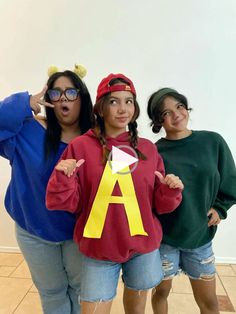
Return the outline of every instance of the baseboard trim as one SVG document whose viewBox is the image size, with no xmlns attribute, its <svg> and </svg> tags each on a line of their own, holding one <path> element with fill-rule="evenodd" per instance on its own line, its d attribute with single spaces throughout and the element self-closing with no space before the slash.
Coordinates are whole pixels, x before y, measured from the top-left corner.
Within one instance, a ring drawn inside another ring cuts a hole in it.
<svg viewBox="0 0 236 314">
<path fill-rule="evenodd" d="M 0 246 L 0 252 L 7 253 L 19 253 L 21 252 L 19 248 L 20 247 L 10 247 Z"/>
<path fill-rule="evenodd" d="M 232 257 L 219 257 L 215 256 L 215 260 L 216 264 L 236 264 L 236 258 Z"/>
</svg>

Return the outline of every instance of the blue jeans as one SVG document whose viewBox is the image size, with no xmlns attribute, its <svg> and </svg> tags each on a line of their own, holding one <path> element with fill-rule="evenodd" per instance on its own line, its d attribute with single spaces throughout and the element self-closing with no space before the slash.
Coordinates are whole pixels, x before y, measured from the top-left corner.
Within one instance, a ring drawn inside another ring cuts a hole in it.
<svg viewBox="0 0 236 314">
<path fill-rule="evenodd" d="M 200 279 L 203 277 L 207 277 L 211 278 L 216 272 L 214 261 L 215 261 L 214 254 L 212 248 L 212 241 L 200 247 L 195 249 L 186 249 L 178 248 L 165 244 L 161 244 L 160 251 L 162 262 L 165 279 L 169 279 L 173 277 L 177 274 L 182 271 L 192 279 Z"/>
<path fill-rule="evenodd" d="M 81 275 L 81 294 L 80 296 L 82 301 L 94 302 L 99 301 L 111 301 L 115 296 L 121 269 L 122 271 L 122 278 L 126 287 L 133 290 L 148 290 L 158 285 L 163 278 L 163 274 L 159 250 L 158 249 L 146 254 L 135 254 L 129 261 L 122 263 L 117 263 L 110 261 L 96 260 L 83 255 L 82 260 L 82 267 L 83 271 Z"/>
<path fill-rule="evenodd" d="M 80 284 L 81 254 L 78 249 L 77 245 L 71 240 L 60 242 L 53 242 L 47 241 L 32 235 L 20 227 L 16 223 L 16 237 L 20 248 L 29 267 L 33 281 L 39 292 L 44 314 L 79 314 L 80 312 L 79 298 Z"/>
</svg>

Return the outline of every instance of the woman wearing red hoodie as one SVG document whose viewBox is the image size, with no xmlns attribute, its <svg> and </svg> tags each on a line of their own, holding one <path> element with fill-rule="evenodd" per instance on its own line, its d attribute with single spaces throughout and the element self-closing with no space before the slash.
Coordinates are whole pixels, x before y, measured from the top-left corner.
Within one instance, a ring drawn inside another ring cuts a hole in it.
<svg viewBox="0 0 236 314">
<path fill-rule="evenodd" d="M 124 301 L 126 313 L 144 313 L 145 309 L 147 290 L 159 284 L 163 277 L 160 260 L 159 248 L 162 237 L 162 228 L 154 213 L 153 208 L 160 214 L 173 211 L 179 204 L 182 197 L 181 192 L 183 185 L 180 179 L 172 174 L 165 176 L 163 162 L 153 143 L 137 136 L 137 119 L 139 115 L 139 108 L 136 98 L 136 92 L 132 81 L 122 74 L 110 74 L 98 85 L 96 103 L 94 107 L 95 123 L 95 128 L 84 135 L 73 140 L 63 154 L 60 161 L 55 168 L 49 181 L 47 193 L 47 207 L 52 210 L 63 210 L 79 214 L 74 232 L 74 240 L 78 245 L 82 257 L 81 296 L 82 313 L 110 313 L 112 301 L 116 293 L 120 270 L 122 269 L 122 276 L 125 286 L 125 294 Z M 123 157 L 134 158 L 135 163 L 131 167 L 123 160 L 119 160 L 119 153 Z"/>
</svg>

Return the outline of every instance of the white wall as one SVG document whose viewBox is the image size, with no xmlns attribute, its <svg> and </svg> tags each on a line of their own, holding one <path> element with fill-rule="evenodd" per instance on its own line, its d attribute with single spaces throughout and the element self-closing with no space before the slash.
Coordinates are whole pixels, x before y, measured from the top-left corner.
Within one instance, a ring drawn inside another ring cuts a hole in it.
<svg viewBox="0 0 236 314">
<path fill-rule="evenodd" d="M 223 135 L 231 148 L 234 157 L 236 157 L 236 143 L 233 136 L 236 112 L 235 99 L 236 11 L 236 0 L 129 0 L 114 1 L 110 0 L 42 0 L 38 2 L 31 0 L 0 0 L 0 36 L 1 40 L 0 59 L 0 99 L 15 91 L 28 90 L 32 93 L 40 91 L 47 79 L 46 72 L 49 65 L 55 64 L 61 69 L 72 68 L 75 62 L 84 64 L 89 71 L 85 80 L 94 99 L 96 88 L 101 78 L 111 72 L 123 72 L 134 80 L 138 93 L 138 99 L 141 107 L 140 134 L 154 140 L 158 139 L 151 133 L 146 114 L 146 104 L 148 95 L 158 88 L 166 86 L 174 87 L 187 96 L 193 109 L 191 125 L 192 129 L 204 129 L 217 131 Z M 215 252 L 218 260 L 236 262 L 236 248 L 232 240 L 236 238 L 236 229 L 233 224 L 236 216 L 235 206 L 229 211 L 229 218 L 221 224 L 215 240 Z M 4 210 L 0 210 L 0 249 L 16 248 L 16 244 L 13 234 L 13 225 Z M 3 199 L 10 172 L 7 162 L 0 158 L 0 207 L 3 207 Z"/>
</svg>

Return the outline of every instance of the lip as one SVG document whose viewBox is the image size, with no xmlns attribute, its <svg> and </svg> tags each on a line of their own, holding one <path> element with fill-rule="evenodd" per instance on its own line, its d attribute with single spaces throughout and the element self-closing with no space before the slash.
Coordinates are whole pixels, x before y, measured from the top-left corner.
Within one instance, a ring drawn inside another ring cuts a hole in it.
<svg viewBox="0 0 236 314">
<path fill-rule="evenodd" d="M 178 124 L 182 122 L 182 120 L 178 120 L 173 123 L 174 124 Z"/>
<path fill-rule="evenodd" d="M 125 122 L 128 118 L 129 117 L 116 117 L 117 120 L 121 122 Z"/>
<path fill-rule="evenodd" d="M 69 109 L 68 105 L 63 105 L 63 103 L 60 107 L 60 112 L 62 116 L 68 116 L 70 113 L 70 107 Z"/>
<path fill-rule="evenodd" d="M 181 119 L 180 119 L 172 123 L 173 125 L 177 125 L 185 121 L 185 118 Z"/>
</svg>

